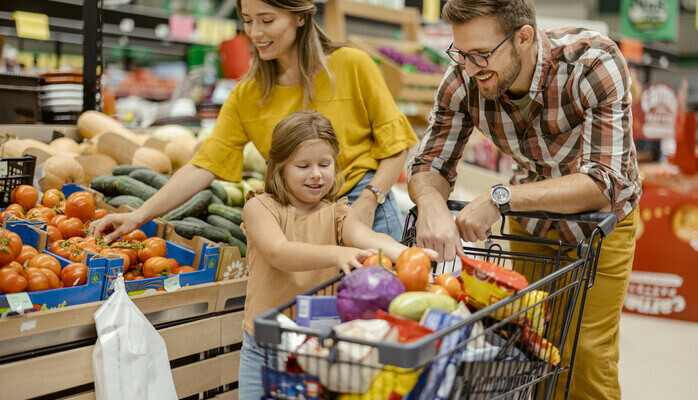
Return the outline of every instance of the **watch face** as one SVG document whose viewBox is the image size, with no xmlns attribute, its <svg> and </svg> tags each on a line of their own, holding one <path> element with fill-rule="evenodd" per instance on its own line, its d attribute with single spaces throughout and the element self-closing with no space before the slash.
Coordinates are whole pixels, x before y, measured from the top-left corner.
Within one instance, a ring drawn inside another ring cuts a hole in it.
<svg viewBox="0 0 698 400">
<path fill-rule="evenodd" d="M 492 190 L 492 199 L 495 203 L 500 205 L 508 203 L 510 199 L 510 194 L 509 190 L 505 187 L 498 187 Z"/>
</svg>

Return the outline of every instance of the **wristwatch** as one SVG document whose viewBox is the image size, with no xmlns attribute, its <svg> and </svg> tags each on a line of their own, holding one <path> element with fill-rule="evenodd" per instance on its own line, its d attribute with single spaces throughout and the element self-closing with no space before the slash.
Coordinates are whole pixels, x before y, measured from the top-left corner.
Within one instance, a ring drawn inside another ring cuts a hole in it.
<svg viewBox="0 0 698 400">
<path fill-rule="evenodd" d="M 502 184 L 497 184 L 492 187 L 491 192 L 491 199 L 493 203 L 497 206 L 499 210 L 502 214 L 510 211 L 510 205 L 511 193 L 510 189 L 506 186 Z"/>
<path fill-rule="evenodd" d="M 369 184 L 364 188 L 370 191 L 376 196 L 376 200 L 379 205 L 384 203 L 386 199 L 386 193 L 382 190 L 375 187 Z"/>
</svg>

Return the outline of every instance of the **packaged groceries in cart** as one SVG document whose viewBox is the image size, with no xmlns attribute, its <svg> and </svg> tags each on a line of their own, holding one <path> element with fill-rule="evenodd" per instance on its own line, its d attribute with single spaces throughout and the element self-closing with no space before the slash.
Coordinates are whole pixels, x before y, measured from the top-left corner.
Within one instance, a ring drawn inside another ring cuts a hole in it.
<svg viewBox="0 0 698 400">
<path fill-rule="evenodd" d="M 464 247 L 464 255 L 456 262 L 432 265 L 431 278 L 445 289 L 432 291 L 407 291 L 393 271 L 379 266 L 365 267 L 346 276 L 339 275 L 275 309 L 269 310 L 255 319 L 255 341 L 266 354 L 262 375 L 267 398 L 278 399 L 407 400 L 460 399 L 550 399 L 557 385 L 569 385 L 569 380 L 557 378 L 571 373 L 586 292 L 592 286 L 602 242 L 615 228 L 617 220 L 613 213 L 591 213 L 568 215 L 509 212 L 505 216 L 588 223 L 595 228 L 588 239 L 579 243 L 567 243 L 557 240 L 510 235 L 504 232 L 504 222 L 498 235 L 491 235 L 484 248 Z M 415 207 L 408 216 L 402 242 L 414 247 L 417 212 Z M 544 244 L 551 250 L 545 255 L 508 250 L 518 243 Z M 307 299 L 314 299 L 322 306 L 323 323 L 315 325 L 306 322 L 314 317 Z M 467 203 L 448 201 L 449 208 L 455 212 Z"/>
</svg>

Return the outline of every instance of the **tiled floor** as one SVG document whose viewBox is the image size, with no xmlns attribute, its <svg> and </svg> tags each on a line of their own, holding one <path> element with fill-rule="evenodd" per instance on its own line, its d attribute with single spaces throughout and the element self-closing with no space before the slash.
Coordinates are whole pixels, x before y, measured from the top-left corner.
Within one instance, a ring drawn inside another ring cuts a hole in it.
<svg viewBox="0 0 698 400">
<path fill-rule="evenodd" d="M 621 318 L 620 356 L 619 368 L 623 399 L 634 400 L 653 400 L 657 399 L 686 400 L 698 399 L 698 323 L 687 322 L 628 314 L 623 314 Z"/>
</svg>

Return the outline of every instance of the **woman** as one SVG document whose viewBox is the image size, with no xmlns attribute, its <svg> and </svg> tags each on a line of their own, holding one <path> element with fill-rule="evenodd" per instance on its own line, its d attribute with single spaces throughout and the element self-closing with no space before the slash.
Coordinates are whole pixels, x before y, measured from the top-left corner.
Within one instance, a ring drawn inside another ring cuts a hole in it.
<svg viewBox="0 0 698 400">
<path fill-rule="evenodd" d="M 335 128 L 341 149 L 338 163 L 347 181 L 339 194 L 348 197 L 353 209 L 366 224 L 397 239 L 401 236 L 401 218 L 390 190 L 403 168 L 408 148 L 418 140 L 404 115 L 399 112 L 378 69 L 369 56 L 358 50 L 345 47 L 331 41 L 312 19 L 317 7 L 309 0 L 238 0 L 237 11 L 246 33 L 254 45 L 254 57 L 252 67 L 245 80 L 238 84 L 224 104 L 212 134 L 189 164 L 179 169 L 165 186 L 134 213 L 109 215 L 93 225 L 93 231 L 98 234 L 114 229 L 106 238 L 108 242 L 136 228 L 146 221 L 165 214 L 208 186 L 217 177 L 224 180 L 237 181 L 241 180 L 243 147 L 251 140 L 266 159 L 269 150 L 273 128 L 280 120 L 298 110 L 313 109 L 330 119 Z"/>
</svg>

